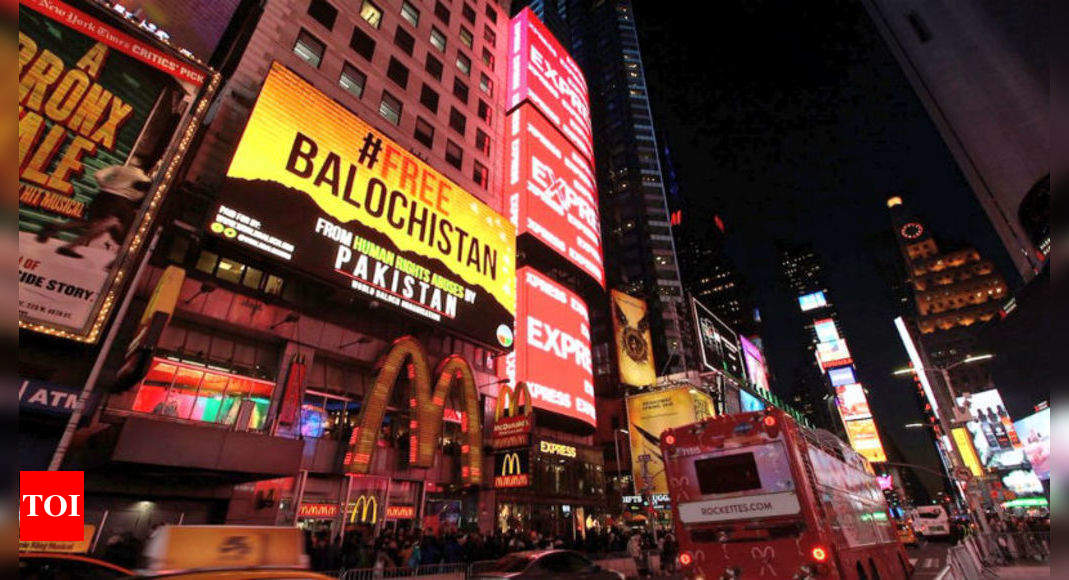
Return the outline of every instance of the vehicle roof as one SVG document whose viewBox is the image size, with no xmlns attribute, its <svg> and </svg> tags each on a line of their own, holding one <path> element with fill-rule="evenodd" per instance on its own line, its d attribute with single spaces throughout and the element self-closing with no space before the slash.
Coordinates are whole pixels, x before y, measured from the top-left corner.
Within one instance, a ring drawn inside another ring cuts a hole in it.
<svg viewBox="0 0 1069 580">
<path fill-rule="evenodd" d="M 80 561 L 94 564 L 121 572 L 129 575 L 133 575 L 132 571 L 112 563 L 102 560 L 83 555 L 57 552 L 19 552 L 17 558 L 38 558 L 61 559 Z"/>
<path fill-rule="evenodd" d="M 556 549 L 539 549 L 535 550 L 528 550 L 509 553 L 505 556 L 517 556 L 533 558 L 537 558 L 551 553 L 568 552 L 575 552 L 574 550 Z"/>
<path fill-rule="evenodd" d="M 164 578 L 172 580 L 203 580 L 216 579 L 220 580 L 235 579 L 243 579 L 269 578 L 273 579 L 282 578 L 318 580 L 327 580 L 332 577 L 307 570 L 299 569 L 275 568 L 255 568 L 181 571 L 158 574 L 137 575 L 138 578 Z"/>
</svg>

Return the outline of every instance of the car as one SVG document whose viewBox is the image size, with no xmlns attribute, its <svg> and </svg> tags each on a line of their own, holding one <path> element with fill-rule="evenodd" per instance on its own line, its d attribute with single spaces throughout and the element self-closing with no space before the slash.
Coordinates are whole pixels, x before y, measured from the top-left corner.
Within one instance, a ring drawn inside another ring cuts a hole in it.
<svg viewBox="0 0 1069 580">
<path fill-rule="evenodd" d="M 331 580 L 332 577 L 306 570 L 296 569 L 253 568 L 249 569 L 231 569 L 187 571 L 143 576 L 137 578 L 147 578 L 173 580 L 311 580 Z"/>
<path fill-rule="evenodd" d="M 17 562 L 18 568 L 17 577 L 21 579 L 36 580 L 65 580 L 69 579 L 108 580 L 131 577 L 133 572 L 122 567 L 97 559 L 76 554 L 56 553 L 30 553 L 19 553 Z"/>
<path fill-rule="evenodd" d="M 497 560 L 473 569 L 470 580 L 497 580 L 505 578 L 534 578 L 548 576 L 589 580 L 625 580 L 625 576 L 621 573 L 603 568 L 582 554 L 569 550 L 531 550 L 509 554 Z"/>
</svg>

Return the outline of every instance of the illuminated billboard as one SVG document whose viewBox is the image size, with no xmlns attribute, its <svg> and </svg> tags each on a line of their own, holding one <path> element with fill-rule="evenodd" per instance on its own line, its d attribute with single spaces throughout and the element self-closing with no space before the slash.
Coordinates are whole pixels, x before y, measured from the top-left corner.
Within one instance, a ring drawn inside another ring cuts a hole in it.
<svg viewBox="0 0 1069 580">
<path fill-rule="evenodd" d="M 830 342 L 840 338 L 834 319 L 829 318 L 814 321 L 814 329 L 819 342 Z"/>
<path fill-rule="evenodd" d="M 855 383 L 835 387 L 837 404 L 842 418 L 846 421 L 869 418 L 873 416 L 862 385 Z"/>
<path fill-rule="evenodd" d="M 966 425 L 973 439 L 973 443 L 983 466 L 989 469 L 1012 469 L 1026 467 L 1028 463 L 1023 442 L 1019 437 L 1012 421 L 1007 413 L 999 392 L 995 388 L 959 398 L 958 404 L 968 410 L 971 418 Z"/>
<path fill-rule="evenodd" d="M 962 427 L 951 428 L 951 433 L 959 451 L 961 457 L 965 465 L 973 476 L 978 477 L 983 477 L 984 472 L 968 431 L 966 428 Z"/>
<path fill-rule="evenodd" d="M 530 267 L 525 267 L 518 270 L 519 293 L 516 321 L 516 343 L 514 351 L 506 357 L 505 373 L 513 385 L 522 382 L 526 384 L 535 407 L 580 420 L 590 425 L 596 425 L 589 319 L 586 305 L 576 294 Z"/>
<path fill-rule="evenodd" d="M 853 361 L 845 339 L 838 339 L 830 342 L 821 342 L 816 345 L 816 355 L 820 364 L 823 369 L 851 364 Z"/>
<path fill-rule="evenodd" d="M 227 29 L 235 10 L 243 0 L 121 0 L 113 4 L 113 9 L 144 30 L 181 51 L 187 51 L 205 61 L 209 60 Z"/>
<path fill-rule="evenodd" d="M 1015 429 L 1023 445 L 1028 460 L 1037 476 L 1042 480 L 1049 480 L 1051 469 L 1051 430 L 1050 409 L 1046 408 L 1014 423 Z"/>
<path fill-rule="evenodd" d="M 742 359 L 737 334 L 718 318 L 707 308 L 692 297 L 692 308 L 694 313 L 703 365 L 708 369 L 725 373 L 737 378 L 745 378 Z"/>
<path fill-rule="evenodd" d="M 686 387 L 675 387 L 637 394 L 626 398 L 626 404 L 633 476 L 636 494 L 651 493 L 668 493 L 664 462 L 660 447 L 660 436 L 665 430 L 693 423 L 704 418 L 707 412 L 699 411 L 708 407 L 711 401 L 708 395 L 697 390 Z"/>
<path fill-rule="evenodd" d="M 566 138 L 529 104 L 525 103 L 509 114 L 506 124 L 509 138 L 507 151 L 509 167 L 506 190 L 510 218 L 518 235 L 529 234 L 573 264 L 603 286 L 605 280 L 595 179 L 592 167 Z"/>
<path fill-rule="evenodd" d="M 828 376 L 833 387 L 837 387 L 850 384 L 857 382 L 852 365 L 828 369 Z"/>
<path fill-rule="evenodd" d="M 533 104 L 585 156 L 589 163 L 593 163 L 593 143 L 587 87 L 582 71 L 553 35 L 529 8 L 525 8 L 511 21 L 510 30 L 507 108 L 511 110 L 526 100 Z"/>
<path fill-rule="evenodd" d="M 881 443 L 874 421 L 870 418 L 844 422 L 851 447 L 861 455 L 873 463 L 887 462 L 887 458 Z"/>
<path fill-rule="evenodd" d="M 1011 471 L 1002 477 L 1002 483 L 1008 489 L 1018 495 L 1038 495 L 1044 493 L 1044 488 L 1040 479 L 1034 471 L 1030 469 L 1017 469 Z"/>
<path fill-rule="evenodd" d="M 740 336 L 739 339 L 746 368 L 750 383 L 767 392 L 771 390 L 767 367 L 761 349 L 747 338 Z"/>
<path fill-rule="evenodd" d="M 480 342 L 499 347 L 511 347 L 516 284 L 514 228 L 505 218 L 289 70 L 275 62 L 268 75 L 236 151 L 209 226 L 212 234 L 262 253 L 340 287 L 414 317 L 445 326 Z"/>
<path fill-rule="evenodd" d="M 23 0 L 18 6 L 18 243 L 19 325 L 23 328 L 79 341 L 96 342 L 150 234 L 149 229 L 219 77 L 160 47 L 138 30 L 86 5 L 84 12 L 59 0 Z"/>
<path fill-rule="evenodd" d="M 798 300 L 801 311 L 808 311 L 827 306 L 827 302 L 823 290 L 808 294 L 799 296 Z"/>
<path fill-rule="evenodd" d="M 648 304 L 644 301 L 614 289 L 610 293 L 619 376 L 622 384 L 637 386 L 653 385 L 656 381 L 656 373 L 648 314 Z"/>
<path fill-rule="evenodd" d="M 751 412 L 764 410 L 766 406 L 762 400 L 743 389 L 739 389 L 741 412 Z"/>
</svg>

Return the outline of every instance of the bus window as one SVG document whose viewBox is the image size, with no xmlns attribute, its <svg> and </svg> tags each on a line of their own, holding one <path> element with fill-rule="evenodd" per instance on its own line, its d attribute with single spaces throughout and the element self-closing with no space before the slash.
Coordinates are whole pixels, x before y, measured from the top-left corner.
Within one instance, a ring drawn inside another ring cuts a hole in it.
<svg viewBox="0 0 1069 580">
<path fill-rule="evenodd" d="M 695 462 L 695 469 L 701 495 L 723 494 L 758 489 L 762 487 L 754 454 L 750 452 L 702 459 Z"/>
</svg>

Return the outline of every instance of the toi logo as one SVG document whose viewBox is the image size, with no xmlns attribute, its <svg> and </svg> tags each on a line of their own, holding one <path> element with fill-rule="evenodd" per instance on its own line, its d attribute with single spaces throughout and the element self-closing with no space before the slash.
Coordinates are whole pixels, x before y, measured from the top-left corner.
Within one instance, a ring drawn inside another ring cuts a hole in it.
<svg viewBox="0 0 1069 580">
<path fill-rule="evenodd" d="M 20 476 L 19 541 L 80 541 L 84 539 L 84 473 L 80 471 L 21 471 Z"/>
</svg>

